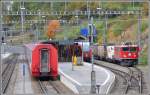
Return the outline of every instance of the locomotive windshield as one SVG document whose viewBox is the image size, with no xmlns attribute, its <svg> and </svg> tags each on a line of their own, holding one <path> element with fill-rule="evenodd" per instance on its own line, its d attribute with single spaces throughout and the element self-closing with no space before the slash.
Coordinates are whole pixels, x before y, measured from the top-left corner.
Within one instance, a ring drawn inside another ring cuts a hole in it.
<svg viewBox="0 0 150 95">
<path fill-rule="evenodd" d="M 123 47 L 122 50 L 125 51 L 129 51 L 129 47 Z"/>
<path fill-rule="evenodd" d="M 127 51 L 134 52 L 138 49 L 135 47 L 122 47 L 122 50 L 126 52 Z"/>
<path fill-rule="evenodd" d="M 134 52 L 138 49 L 135 47 L 130 47 L 130 51 L 133 52 Z"/>
</svg>

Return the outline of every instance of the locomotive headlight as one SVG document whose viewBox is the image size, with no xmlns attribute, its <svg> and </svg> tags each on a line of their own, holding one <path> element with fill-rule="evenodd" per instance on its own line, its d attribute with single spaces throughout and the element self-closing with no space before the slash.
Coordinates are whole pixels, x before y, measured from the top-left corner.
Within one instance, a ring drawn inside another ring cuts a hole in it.
<svg viewBox="0 0 150 95">
<path fill-rule="evenodd" d="M 128 56 L 131 56 L 131 53 L 129 53 Z"/>
<path fill-rule="evenodd" d="M 125 55 L 123 55 L 123 57 L 128 57 Z"/>
</svg>

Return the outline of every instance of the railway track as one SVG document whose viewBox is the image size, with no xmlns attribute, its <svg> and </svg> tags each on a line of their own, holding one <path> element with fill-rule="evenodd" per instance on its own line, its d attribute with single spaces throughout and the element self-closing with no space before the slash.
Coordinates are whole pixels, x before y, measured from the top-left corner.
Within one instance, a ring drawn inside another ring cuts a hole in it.
<svg viewBox="0 0 150 95">
<path fill-rule="evenodd" d="M 54 93 L 53 94 L 55 93 L 56 95 L 56 91 L 51 87 L 51 89 L 49 89 L 47 88 L 50 88 L 49 83 L 48 81 L 39 81 L 41 80 L 38 81 L 41 89 L 41 92 L 45 95 L 49 95 L 49 93 Z M 52 91 L 50 92 L 49 90 L 50 90 Z"/>
<path fill-rule="evenodd" d="M 129 85 L 128 83 L 126 90 L 126 93 L 128 93 L 128 92 L 131 88 L 134 89 L 132 88 L 136 89 L 134 88 L 138 89 L 139 93 L 142 94 L 143 90 L 143 84 L 142 86 L 143 80 L 143 75 L 141 71 L 141 70 L 136 67 L 127 67 L 130 71 L 130 77 L 128 81 L 129 81 Z"/>
<path fill-rule="evenodd" d="M 2 69 L 3 72 L 5 72 L 5 68 L 6 69 L 8 64 L 7 63 L 11 60 L 12 60 L 13 55 L 12 57 L 12 55 L 7 58 L 3 60 Z"/>
<path fill-rule="evenodd" d="M 102 61 L 100 61 L 96 60 L 95 63 L 97 65 L 101 66 L 110 70 L 116 74 L 116 75 L 121 77 L 123 81 L 121 84 L 119 82 L 117 86 L 118 86 L 117 88 L 119 89 L 116 89 L 120 91 L 124 94 L 133 93 L 139 94 L 142 94 L 143 88 L 142 81 L 143 79 L 141 70 L 136 67 L 123 67 L 119 65 L 113 64 L 111 67 L 111 63 L 107 64 L 103 65 L 105 64 L 101 64 Z M 117 82 L 120 80 L 119 78 Z"/>
<path fill-rule="evenodd" d="M 14 71 L 17 60 L 18 56 L 16 55 L 15 54 L 13 58 L 12 56 L 12 60 L 7 61 L 7 63 L 4 70 L 3 69 L 2 76 L 2 92 L 5 93 L 9 84 L 9 82 L 13 73 L 13 71 Z"/>
<path fill-rule="evenodd" d="M 73 93 L 70 89 L 65 86 L 59 81 L 44 81 L 38 80 L 39 85 L 41 90 L 41 93 L 45 95 L 49 95 L 62 94 L 69 94 Z"/>
</svg>

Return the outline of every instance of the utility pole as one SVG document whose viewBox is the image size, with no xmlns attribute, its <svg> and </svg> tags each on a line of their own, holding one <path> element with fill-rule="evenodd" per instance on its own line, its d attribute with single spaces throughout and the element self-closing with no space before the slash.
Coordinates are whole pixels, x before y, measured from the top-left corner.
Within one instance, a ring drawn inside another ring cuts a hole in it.
<svg viewBox="0 0 150 95">
<path fill-rule="evenodd" d="M 24 12 L 25 8 L 24 5 L 24 1 L 23 4 L 22 3 L 20 8 L 21 10 L 21 22 L 22 28 L 21 26 L 22 30 L 21 32 L 23 33 L 24 36 Z M 25 76 L 23 79 L 23 91 L 25 95 Z M 24 62 L 23 65 L 25 65 Z"/>
<path fill-rule="evenodd" d="M 87 0 L 87 7 L 88 17 L 88 21 L 90 21 L 90 12 L 89 1 Z"/>
<path fill-rule="evenodd" d="M 138 36 L 138 44 L 139 48 L 141 48 L 141 10 L 139 10 L 138 19 L 138 33 L 137 38 Z M 138 59 L 138 64 L 140 64 L 140 60 L 141 50 L 140 50 L 138 56 L 139 54 Z"/>
<path fill-rule="evenodd" d="M 2 16 L 2 0 L 1 0 L 0 5 L 0 94 L 2 95 L 3 94 L 2 89 L 2 60 L 1 53 L 2 39 L 2 29 L 3 31 L 2 24 L 2 20 L 3 22 L 2 18 L 3 14 Z"/>
<path fill-rule="evenodd" d="M 133 3 L 133 9 L 135 9 L 135 0 L 133 0 L 132 5 Z"/>
<path fill-rule="evenodd" d="M 21 10 L 21 25 L 22 27 L 21 26 L 22 31 L 21 31 L 23 34 L 24 36 L 24 12 L 25 8 L 24 5 L 24 1 L 23 4 L 22 3 L 20 8 Z"/>
<path fill-rule="evenodd" d="M 44 28 L 44 32 L 46 32 L 46 16 L 44 15 L 43 14 L 42 19 L 44 22 L 44 23 L 43 26 L 44 24 L 43 30 Z"/>
<path fill-rule="evenodd" d="M 91 93 L 94 94 L 96 93 L 96 75 L 94 69 L 94 64 L 93 51 L 92 47 L 93 45 L 93 35 L 94 31 L 93 24 L 93 17 L 91 17 L 91 21 L 90 25 L 91 23 L 90 36 L 91 40 L 90 45 L 91 43 L 90 47 L 91 46 L 92 55 L 91 62 L 92 66 L 91 77 Z"/>
<path fill-rule="evenodd" d="M 66 2 L 67 4 L 66 0 L 65 1 L 65 13 L 67 9 L 67 5 Z"/>
<path fill-rule="evenodd" d="M 88 19 L 88 26 L 91 26 L 89 27 L 88 28 L 89 37 L 90 45 L 91 47 L 93 44 L 93 29 L 94 31 L 93 26 L 93 17 L 90 18 L 90 12 L 89 1 L 87 1 L 87 5 Z M 96 94 L 96 75 L 94 69 L 94 65 L 93 52 L 92 47 L 91 49 L 92 53 L 91 62 L 92 66 L 91 77 L 91 87 L 90 91 L 92 94 Z M 90 27 L 91 27 L 91 28 L 90 29 Z M 90 40 L 90 38 L 91 38 L 91 39 Z"/>
<path fill-rule="evenodd" d="M 51 14 L 54 10 L 53 9 L 53 2 L 51 2 Z"/>
<path fill-rule="evenodd" d="M 108 21 L 107 23 L 108 15 L 106 10 L 105 17 L 105 29 L 103 33 L 103 38 L 104 36 L 103 40 L 104 46 L 104 55 L 106 58 L 107 52 L 107 47 L 106 49 L 107 43 L 107 36 L 106 35 L 108 27 L 107 25 Z"/>
<path fill-rule="evenodd" d="M 149 81 L 150 79 L 150 0 L 149 0 L 148 4 L 149 2 L 149 25 L 148 38 L 148 63 L 149 69 L 148 67 L 149 71 L 148 70 L 149 74 Z M 148 89 L 149 93 L 150 94 L 150 82 L 148 82 L 148 86 L 149 86 L 148 88 L 149 90 Z"/>
<path fill-rule="evenodd" d="M 41 16 L 41 12 L 42 11 L 38 10 L 38 15 L 39 13 L 38 20 L 39 20 L 37 24 L 36 31 L 37 29 L 36 33 L 37 31 L 36 35 L 36 39 L 38 42 L 39 38 L 39 32 L 40 28 L 39 30 L 40 24 L 39 26 Z"/>
</svg>

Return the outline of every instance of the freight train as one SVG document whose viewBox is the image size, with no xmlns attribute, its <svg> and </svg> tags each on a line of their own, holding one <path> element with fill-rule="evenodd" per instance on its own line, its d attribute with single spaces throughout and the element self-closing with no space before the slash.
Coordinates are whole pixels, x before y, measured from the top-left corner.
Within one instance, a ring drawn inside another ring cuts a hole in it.
<svg viewBox="0 0 150 95">
<path fill-rule="evenodd" d="M 129 45 L 123 44 L 125 45 L 106 45 L 108 46 L 103 45 L 99 46 L 100 45 L 94 45 L 93 48 L 93 52 L 95 59 L 103 60 L 119 64 L 125 66 L 132 66 L 137 64 L 138 63 L 138 59 L 139 47 L 138 45 Z"/>
<path fill-rule="evenodd" d="M 25 51 L 27 59 L 29 64 L 31 75 L 36 78 L 47 77 L 54 79 L 57 79 L 58 75 L 58 56 L 57 49 L 51 44 L 34 43 L 35 44 L 26 44 L 25 47 Z"/>
</svg>

